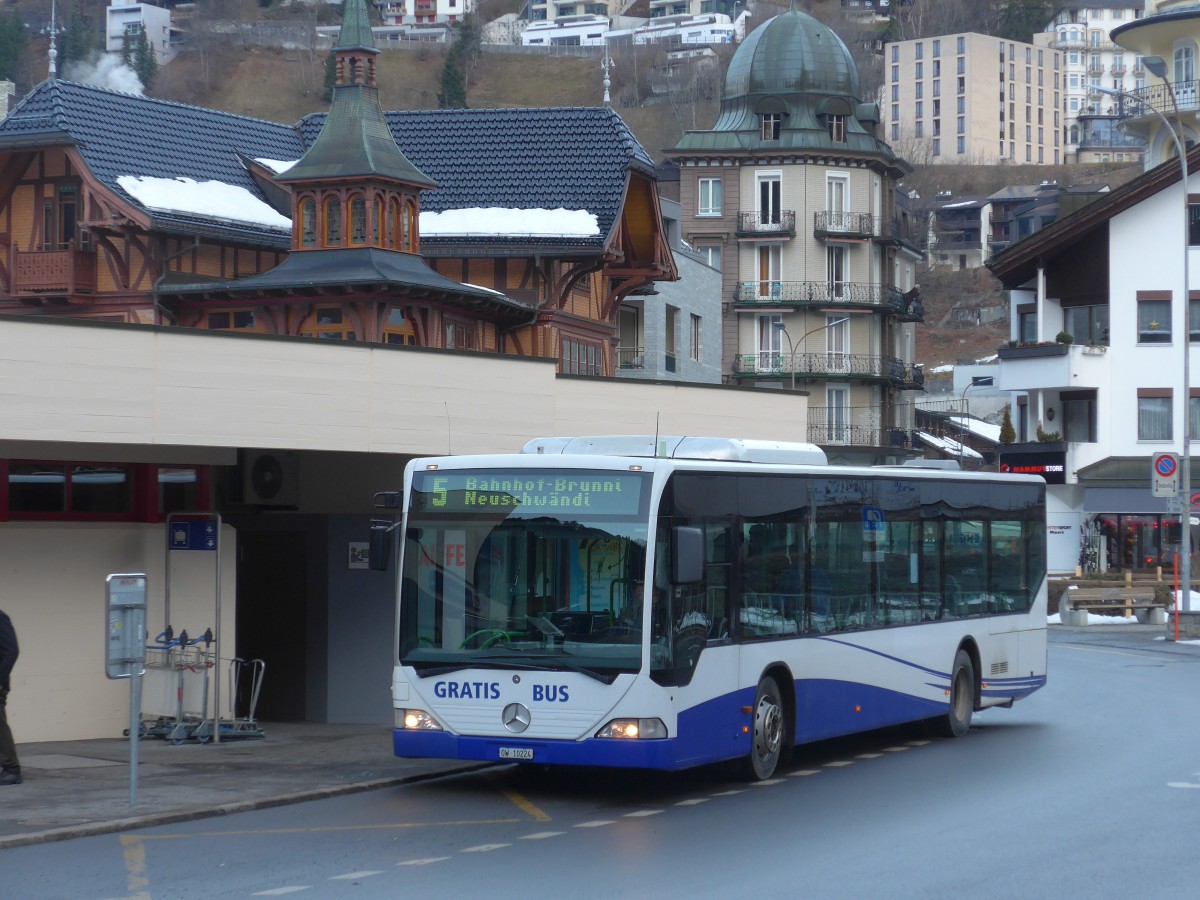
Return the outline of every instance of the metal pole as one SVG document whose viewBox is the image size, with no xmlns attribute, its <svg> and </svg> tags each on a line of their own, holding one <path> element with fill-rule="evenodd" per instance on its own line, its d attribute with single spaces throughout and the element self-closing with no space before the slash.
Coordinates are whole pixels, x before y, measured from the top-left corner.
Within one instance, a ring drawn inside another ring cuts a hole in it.
<svg viewBox="0 0 1200 900">
<path fill-rule="evenodd" d="M 1191 500 L 1190 429 L 1190 295 L 1189 264 L 1190 228 L 1189 179 L 1186 144 L 1183 122 L 1171 81 L 1164 79 L 1179 129 L 1178 135 L 1167 125 L 1176 146 L 1181 168 L 1181 187 L 1183 198 L 1182 322 L 1183 367 L 1182 372 L 1183 385 L 1182 396 L 1183 422 L 1181 470 L 1182 507 L 1180 531 L 1181 557 L 1181 610 L 1191 612 L 1191 539 L 1190 534 Z"/>
</svg>

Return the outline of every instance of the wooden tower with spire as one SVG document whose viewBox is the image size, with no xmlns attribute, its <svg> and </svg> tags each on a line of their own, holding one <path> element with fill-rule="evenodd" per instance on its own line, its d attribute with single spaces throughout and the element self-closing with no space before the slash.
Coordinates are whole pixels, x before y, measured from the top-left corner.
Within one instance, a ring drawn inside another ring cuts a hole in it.
<svg viewBox="0 0 1200 900">
<path fill-rule="evenodd" d="M 320 134 L 302 158 L 275 181 L 292 186 L 293 251 L 372 248 L 414 254 L 419 253 L 420 190 L 437 186 L 406 158 L 393 139 L 379 100 L 376 70 L 378 51 L 374 44 L 365 0 L 345 0 L 340 36 L 335 46 L 336 76 L 331 107 Z"/>
</svg>

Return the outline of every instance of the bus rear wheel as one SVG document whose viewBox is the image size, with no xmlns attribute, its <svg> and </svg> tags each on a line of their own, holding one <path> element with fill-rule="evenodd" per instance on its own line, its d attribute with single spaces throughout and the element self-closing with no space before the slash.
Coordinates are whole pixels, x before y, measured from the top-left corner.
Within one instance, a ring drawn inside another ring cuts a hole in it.
<svg viewBox="0 0 1200 900">
<path fill-rule="evenodd" d="M 956 654 L 951 675 L 949 708 L 945 718 L 940 722 L 943 735 L 947 737 L 962 737 L 969 731 L 973 714 L 975 691 L 975 676 L 973 663 L 970 654 L 961 648 Z"/>
<path fill-rule="evenodd" d="M 758 683 L 753 708 L 753 730 L 750 752 L 744 763 L 745 773 L 751 780 L 766 780 L 773 775 L 781 757 L 784 743 L 785 718 L 780 691 L 774 678 L 766 676 Z"/>
</svg>

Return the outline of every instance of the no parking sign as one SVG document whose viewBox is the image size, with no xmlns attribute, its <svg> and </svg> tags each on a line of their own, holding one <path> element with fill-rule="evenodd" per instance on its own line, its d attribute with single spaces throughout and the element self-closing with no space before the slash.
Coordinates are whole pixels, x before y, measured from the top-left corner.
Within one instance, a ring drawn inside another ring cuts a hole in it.
<svg viewBox="0 0 1200 900">
<path fill-rule="evenodd" d="M 1172 453 L 1158 453 L 1153 456 L 1152 463 L 1152 496 L 1157 497 L 1176 497 L 1179 492 L 1179 462 L 1177 456 Z"/>
</svg>

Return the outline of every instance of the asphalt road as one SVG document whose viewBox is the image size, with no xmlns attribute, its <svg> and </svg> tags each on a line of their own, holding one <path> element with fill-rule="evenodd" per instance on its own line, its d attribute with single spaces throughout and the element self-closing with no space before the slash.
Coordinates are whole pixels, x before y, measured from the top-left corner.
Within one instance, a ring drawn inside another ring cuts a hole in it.
<svg viewBox="0 0 1200 900">
<path fill-rule="evenodd" d="M 1199 890 L 1191 859 L 1200 807 L 1200 650 L 1058 631 L 1052 636 L 1049 686 L 1015 708 L 978 714 L 972 732 L 960 741 L 931 737 L 919 729 L 894 730 L 805 748 L 770 782 L 751 786 L 720 770 L 664 774 L 498 768 L 413 785 L 141 831 L 0 851 L 0 896 L 26 898 L 199 898 L 247 896 L 581 898 L 617 896 L 847 898 L 1193 898 Z"/>
</svg>

